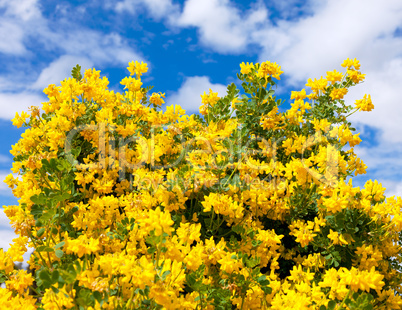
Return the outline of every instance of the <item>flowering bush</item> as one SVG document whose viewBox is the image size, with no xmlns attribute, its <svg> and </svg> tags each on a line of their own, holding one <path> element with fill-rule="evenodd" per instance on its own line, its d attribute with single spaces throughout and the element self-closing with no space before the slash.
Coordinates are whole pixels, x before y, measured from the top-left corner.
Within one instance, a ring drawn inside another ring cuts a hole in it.
<svg viewBox="0 0 402 310">
<path fill-rule="evenodd" d="M 150 93 L 151 87 L 144 87 L 140 77 L 148 70 L 145 63 L 129 62 L 130 75 L 121 81 L 127 91 L 120 93 L 108 90 L 108 80 L 93 69 L 86 70 L 82 77 L 79 65 L 73 69 L 73 77 L 62 81 L 60 86 L 51 85 L 44 90 L 49 99 L 41 109 L 34 107 L 13 119 L 13 125 L 28 127 L 12 150 L 14 160 L 12 172 L 5 181 L 19 200 L 19 205 L 3 207 L 18 237 L 7 251 L 0 250 L 1 281 L 6 285 L 0 289 L 0 304 L 7 308 L 40 309 L 372 309 L 401 309 L 401 257 L 402 201 L 400 197 L 384 198 L 384 188 L 376 181 L 368 181 L 363 189 L 353 186 L 351 176 L 365 173 L 366 165 L 355 155 L 353 147 L 361 142 L 347 118 L 351 113 L 374 109 L 369 95 L 350 106 L 343 99 L 349 88 L 364 80 L 358 60 L 347 60 L 342 65 L 347 72 L 328 71 L 326 78 L 308 80 L 309 94 L 304 90 L 291 93 L 291 109 L 281 112 L 273 87 L 283 71 L 276 63 L 242 64 L 238 75 L 243 89 L 241 94 L 235 84 L 228 85 L 226 97 L 219 97 L 212 90 L 202 95 L 201 117 L 197 115 L 188 116 L 180 106 L 172 105 L 161 111 L 164 93 Z M 14 268 L 13 261 L 20 261 L 28 246 L 35 249 L 29 261 L 32 274 Z"/>
</svg>

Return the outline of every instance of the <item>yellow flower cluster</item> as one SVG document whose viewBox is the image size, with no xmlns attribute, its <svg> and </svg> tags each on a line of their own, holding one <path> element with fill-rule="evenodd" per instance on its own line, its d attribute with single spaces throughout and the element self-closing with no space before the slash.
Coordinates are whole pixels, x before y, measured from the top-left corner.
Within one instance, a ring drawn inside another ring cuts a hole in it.
<svg viewBox="0 0 402 310">
<path fill-rule="evenodd" d="M 324 309 L 350 308 L 401 309 L 402 274 L 401 264 L 402 199 L 398 197 L 384 198 L 384 188 L 376 181 L 369 180 L 362 189 L 353 186 L 348 177 L 365 173 L 366 167 L 352 149 L 362 141 L 346 121 L 346 116 L 359 110 L 368 111 L 373 108 L 370 96 L 366 96 L 353 107 L 345 105 L 343 99 L 349 88 L 363 80 L 358 60 L 347 60 L 342 64 L 346 72 L 328 71 L 326 78 L 308 79 L 309 95 L 303 90 L 291 93 L 291 108 L 282 112 L 274 95 L 273 87 L 283 72 L 276 63 L 241 63 L 239 78 L 243 81 L 244 95 L 240 97 L 235 84 L 228 86 L 228 94 L 222 97 L 210 90 L 202 95 L 201 116 L 189 115 L 178 105 L 162 108 L 164 93 L 148 93 L 150 87 L 143 87 L 142 75 L 147 72 L 147 65 L 136 61 L 129 63 L 130 76 L 123 78 L 124 93 L 109 91 L 107 79 L 94 69 L 86 70 L 83 77 L 76 75 L 57 86 L 53 84 L 43 90 L 48 97 L 41 110 L 33 107 L 28 113 L 15 114 L 14 125 L 28 127 L 11 151 L 15 157 L 12 172 L 5 181 L 19 200 L 17 205 L 3 208 L 18 236 L 7 252 L 0 249 L 0 274 L 5 286 L 0 289 L 0 305 L 6 309 Z M 29 262 L 35 276 L 14 268 L 14 261 L 21 261 L 28 247 L 36 248 Z"/>
</svg>

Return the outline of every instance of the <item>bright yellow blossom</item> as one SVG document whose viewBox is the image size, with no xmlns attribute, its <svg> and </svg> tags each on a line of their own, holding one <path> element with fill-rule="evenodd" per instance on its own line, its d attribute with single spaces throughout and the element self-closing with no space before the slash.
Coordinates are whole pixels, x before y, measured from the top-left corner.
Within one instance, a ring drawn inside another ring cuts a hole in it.
<svg viewBox="0 0 402 310">
<path fill-rule="evenodd" d="M 357 109 L 361 110 L 362 111 L 370 111 L 375 108 L 371 100 L 371 96 L 369 95 L 364 95 L 363 99 L 357 100 L 356 100 L 355 104 Z"/>
</svg>

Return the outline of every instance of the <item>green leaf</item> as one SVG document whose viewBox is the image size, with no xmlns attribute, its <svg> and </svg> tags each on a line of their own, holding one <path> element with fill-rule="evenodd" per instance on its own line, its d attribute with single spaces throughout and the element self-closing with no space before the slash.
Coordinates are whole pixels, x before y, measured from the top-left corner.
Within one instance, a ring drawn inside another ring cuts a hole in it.
<svg viewBox="0 0 402 310">
<path fill-rule="evenodd" d="M 55 255 L 59 258 L 61 258 L 63 256 L 64 252 L 61 250 L 58 249 L 55 251 Z"/>
<path fill-rule="evenodd" d="M 54 246 L 55 249 L 57 249 L 65 245 L 65 242 L 63 241 Z"/>
<path fill-rule="evenodd" d="M 76 281 L 76 273 L 74 268 L 71 269 L 75 272 L 72 273 L 70 268 L 68 271 L 62 270 L 61 271 L 63 279 L 65 282 L 70 284 Z"/>
<path fill-rule="evenodd" d="M 54 250 L 53 248 L 43 245 L 44 246 L 39 246 L 36 250 L 39 252 L 53 252 Z"/>
<path fill-rule="evenodd" d="M 330 302 L 329 300 L 328 306 L 329 307 L 326 309 L 331 310 L 335 309 L 336 305 L 336 302 L 332 300 Z"/>
<path fill-rule="evenodd" d="M 167 279 L 165 278 L 172 272 L 170 270 L 166 270 L 162 275 L 161 279 L 163 280 Z"/>
<path fill-rule="evenodd" d="M 264 281 L 265 279 L 266 281 L 266 276 L 265 275 L 261 275 L 257 280 L 258 283 L 260 283 Z"/>
<path fill-rule="evenodd" d="M 44 269 L 40 271 L 38 277 L 39 275 L 39 279 L 41 279 L 43 281 L 51 282 L 51 279 L 49 274 L 47 270 Z"/>
<path fill-rule="evenodd" d="M 54 283 L 58 282 L 59 277 L 60 275 L 58 270 L 54 270 L 52 273 L 52 282 Z"/>
<path fill-rule="evenodd" d="M 59 293 L 59 289 L 57 289 L 57 288 L 52 286 L 51 288 L 54 293 L 57 294 Z"/>
<path fill-rule="evenodd" d="M 102 300 L 102 294 L 98 291 L 94 291 L 93 294 L 93 296 L 97 302 L 98 301 L 100 304 Z"/>
<path fill-rule="evenodd" d="M 29 199 L 34 203 L 39 205 L 44 204 L 45 204 L 47 199 L 46 198 L 42 193 L 39 195 L 34 195 Z"/>
<path fill-rule="evenodd" d="M 71 194 L 67 193 L 62 193 L 64 194 L 59 194 L 55 195 L 52 199 L 56 204 L 61 201 L 64 201 L 70 198 L 71 196 Z"/>
<path fill-rule="evenodd" d="M 36 204 L 34 205 L 33 205 L 31 209 L 31 213 L 35 218 L 36 219 L 37 219 L 36 215 L 42 215 L 43 211 L 43 206 Z"/>
<path fill-rule="evenodd" d="M 264 286 L 260 288 L 264 291 L 264 293 L 268 295 L 272 293 L 272 288 L 270 287 Z"/>
<path fill-rule="evenodd" d="M 42 236 L 44 233 L 46 229 L 47 228 L 43 227 L 39 229 L 37 233 L 37 237 L 39 238 L 42 237 Z"/>
<path fill-rule="evenodd" d="M 81 70 L 81 66 L 77 64 L 74 68 L 73 66 L 72 73 L 72 77 L 78 81 L 80 81 L 82 78 Z"/>
<path fill-rule="evenodd" d="M 190 274 L 187 274 L 186 277 L 186 281 L 188 285 L 192 288 L 193 288 L 196 283 L 197 282 L 196 277 L 194 273 Z"/>
</svg>

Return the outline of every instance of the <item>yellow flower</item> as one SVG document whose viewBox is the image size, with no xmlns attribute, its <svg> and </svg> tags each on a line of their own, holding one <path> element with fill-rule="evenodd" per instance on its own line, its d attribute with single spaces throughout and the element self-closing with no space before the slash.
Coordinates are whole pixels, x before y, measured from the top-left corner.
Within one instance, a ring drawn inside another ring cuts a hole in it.
<svg viewBox="0 0 402 310">
<path fill-rule="evenodd" d="M 327 236 L 334 244 L 339 245 L 337 244 L 342 245 L 342 244 L 347 245 L 348 243 L 345 239 L 343 235 L 338 233 L 339 232 L 333 231 L 331 228 L 330 230 L 330 234 L 327 235 Z"/>
<path fill-rule="evenodd" d="M 137 79 L 130 77 L 126 77 L 121 80 L 120 84 L 125 85 L 125 89 L 126 87 L 129 91 L 134 92 L 138 91 L 141 89 L 142 83 L 139 79 Z"/>
<path fill-rule="evenodd" d="M 271 309 L 276 310 L 292 310 L 299 309 L 297 310 L 314 309 L 310 306 L 311 304 L 311 299 L 304 294 L 300 294 L 293 290 L 288 290 L 285 292 L 280 292 L 276 294 L 272 301 Z"/>
<path fill-rule="evenodd" d="M 216 92 L 212 92 L 211 88 L 210 90 L 209 88 L 209 94 L 206 94 L 205 90 L 203 95 L 201 95 L 202 100 L 201 101 L 203 105 L 208 105 L 211 107 L 212 107 L 217 103 L 220 98 L 219 96 L 218 98 L 218 93 Z"/>
<path fill-rule="evenodd" d="M 355 104 L 358 109 L 362 111 L 370 111 L 374 109 L 374 106 L 372 102 L 371 97 L 370 95 L 364 95 L 363 99 L 357 100 L 356 100 Z"/>
<path fill-rule="evenodd" d="M 248 75 L 254 67 L 253 63 L 250 63 L 249 65 L 248 61 L 246 65 L 243 61 L 240 65 L 241 70 L 241 74 L 245 74 Z"/>
<path fill-rule="evenodd" d="M 58 293 L 56 293 L 51 289 L 46 289 L 45 293 L 42 300 L 43 308 L 46 310 L 57 310 L 65 308 L 68 309 L 74 307 L 74 302 L 75 292 L 74 288 L 70 293 L 67 292 L 65 288 L 61 289 L 60 288 Z"/>
<path fill-rule="evenodd" d="M 328 71 L 327 74 L 326 79 L 332 84 L 336 84 L 334 83 L 339 82 L 341 81 L 343 77 L 343 73 L 339 72 L 335 70 L 333 71 Z"/>
<path fill-rule="evenodd" d="M 127 67 L 127 68 L 130 73 L 130 75 L 132 75 L 136 74 L 138 78 L 141 77 L 142 74 L 147 72 L 148 71 L 147 64 L 142 62 L 140 63 L 137 61 L 133 61 L 129 62 L 129 67 Z"/>
<path fill-rule="evenodd" d="M 291 275 L 287 277 L 287 279 L 294 282 L 295 283 L 301 283 L 303 282 L 310 283 L 310 281 L 314 279 L 314 273 L 310 273 L 310 269 L 308 267 L 307 271 L 303 271 L 302 265 L 298 264 L 297 266 L 293 266 L 293 268 L 290 272 Z"/>
<path fill-rule="evenodd" d="M 345 67 L 349 69 L 349 68 L 353 67 L 357 70 L 361 69 L 360 68 L 360 64 L 359 61 L 354 58 L 353 60 L 348 58 L 340 65 L 343 67 Z"/>
<path fill-rule="evenodd" d="M 177 230 L 177 234 L 179 238 L 185 245 L 185 243 L 192 244 L 194 240 L 195 241 L 199 242 L 200 240 L 200 233 L 201 225 L 200 223 L 196 224 L 186 223 L 180 223 L 180 227 Z"/>
<path fill-rule="evenodd" d="M 14 293 L 6 288 L 1 287 L 0 290 L 0 304 L 2 309 L 7 309 L 30 310 L 36 310 L 37 308 L 36 304 L 37 300 L 37 299 L 32 296 L 28 295 L 27 293 L 19 295 Z"/>
<path fill-rule="evenodd" d="M 14 264 L 12 259 L 8 254 L 8 253 L 1 248 L 0 249 L 0 270 L 4 270 L 6 273 L 7 274 L 12 272 L 14 268 Z"/>
<path fill-rule="evenodd" d="M 204 246 L 200 243 L 197 243 L 196 246 L 192 247 L 190 251 L 184 259 L 184 263 L 185 263 L 187 268 L 193 271 L 196 271 L 204 262 L 200 259 L 204 250 Z"/>
<path fill-rule="evenodd" d="M 99 239 L 89 238 L 85 235 L 81 235 L 76 239 L 72 240 L 68 240 L 68 242 L 66 242 L 66 254 L 73 253 L 77 254 L 80 258 L 84 255 L 98 252 L 100 249 L 99 243 Z"/>
<path fill-rule="evenodd" d="M 330 96 L 333 100 L 339 99 L 343 99 L 344 95 L 348 92 L 348 89 L 346 88 L 335 88 L 331 91 Z"/>
<path fill-rule="evenodd" d="M 328 81 L 325 79 L 321 77 L 319 80 L 315 79 L 314 78 L 314 82 L 312 79 L 308 79 L 308 83 L 307 83 L 304 85 L 310 87 L 313 92 L 315 93 L 319 93 L 319 91 L 325 92 L 325 89 L 327 86 Z"/>
<path fill-rule="evenodd" d="M 275 78 L 279 80 L 280 80 L 280 76 L 283 72 L 278 64 L 270 62 L 271 61 L 267 61 L 262 63 L 261 63 L 260 67 L 258 70 L 258 71 L 257 75 L 262 78 L 266 78 L 268 74 Z"/>
<path fill-rule="evenodd" d="M 358 83 L 364 80 L 365 76 L 365 74 L 361 74 L 359 71 L 351 69 L 348 69 L 347 71 L 347 75 L 349 79 L 353 81 L 354 83 Z"/>
<path fill-rule="evenodd" d="M 370 200 L 372 199 L 378 202 L 382 200 L 384 197 L 384 192 L 387 189 L 381 186 L 383 185 L 376 180 L 374 182 L 370 179 L 365 183 L 364 188 L 361 192 L 362 192 L 363 198 L 369 199 Z"/>
<path fill-rule="evenodd" d="M 385 283 L 381 280 L 385 277 L 376 271 L 374 266 L 369 270 L 371 271 L 365 270 L 360 271 L 353 267 L 351 269 L 343 268 L 339 269 L 339 274 L 341 281 L 350 286 L 351 289 L 356 292 L 360 290 L 368 292 L 372 289 L 377 290 L 381 290 Z"/>
<path fill-rule="evenodd" d="M 29 286 L 33 284 L 34 280 L 34 279 L 31 274 L 27 273 L 26 270 L 17 270 L 11 275 L 9 280 L 6 281 L 6 286 L 10 289 L 15 291 L 19 294 L 23 294 L 24 292 L 28 287 Z"/>
<path fill-rule="evenodd" d="M 317 234 L 313 233 L 314 223 L 314 222 L 309 221 L 306 223 L 300 220 L 296 220 L 298 221 L 294 221 L 290 226 L 289 224 L 289 229 L 291 230 L 290 235 L 292 235 L 296 237 L 296 242 L 299 242 L 303 248 L 304 247 L 307 246 L 310 242 L 314 240 L 314 238 Z"/>
<path fill-rule="evenodd" d="M 204 212 L 209 212 L 213 208 L 215 213 L 225 215 L 231 218 L 241 218 L 243 213 L 243 208 L 238 202 L 233 200 L 233 198 L 229 196 L 224 194 L 210 193 L 201 204 L 202 204 L 204 208 Z"/>
<path fill-rule="evenodd" d="M 292 91 L 291 94 L 291 99 L 298 100 L 303 100 L 307 97 L 305 89 L 302 89 L 302 90 L 298 92 L 296 91 Z"/>
<path fill-rule="evenodd" d="M 27 119 L 30 115 L 27 113 L 23 111 L 22 113 L 21 111 L 21 117 L 16 111 L 15 117 L 11 120 L 14 126 L 18 126 L 16 127 L 19 128 L 26 122 L 26 117 Z"/>
<path fill-rule="evenodd" d="M 221 270 L 228 274 L 232 274 L 233 272 L 237 272 L 242 266 L 242 262 L 236 258 L 236 252 L 226 252 L 225 255 L 217 262 L 221 265 L 220 268 Z"/>
<path fill-rule="evenodd" d="M 380 250 L 372 245 L 367 246 L 363 244 L 361 247 L 357 247 L 355 252 L 359 257 L 358 261 L 359 265 L 359 269 L 362 270 L 364 269 L 369 270 L 373 267 L 377 267 L 382 260 L 383 256 Z"/>
<path fill-rule="evenodd" d="M 150 98 L 149 101 L 155 105 L 160 106 L 164 103 L 164 100 L 161 98 L 165 98 L 165 94 L 163 93 L 153 93 Z"/>
</svg>

